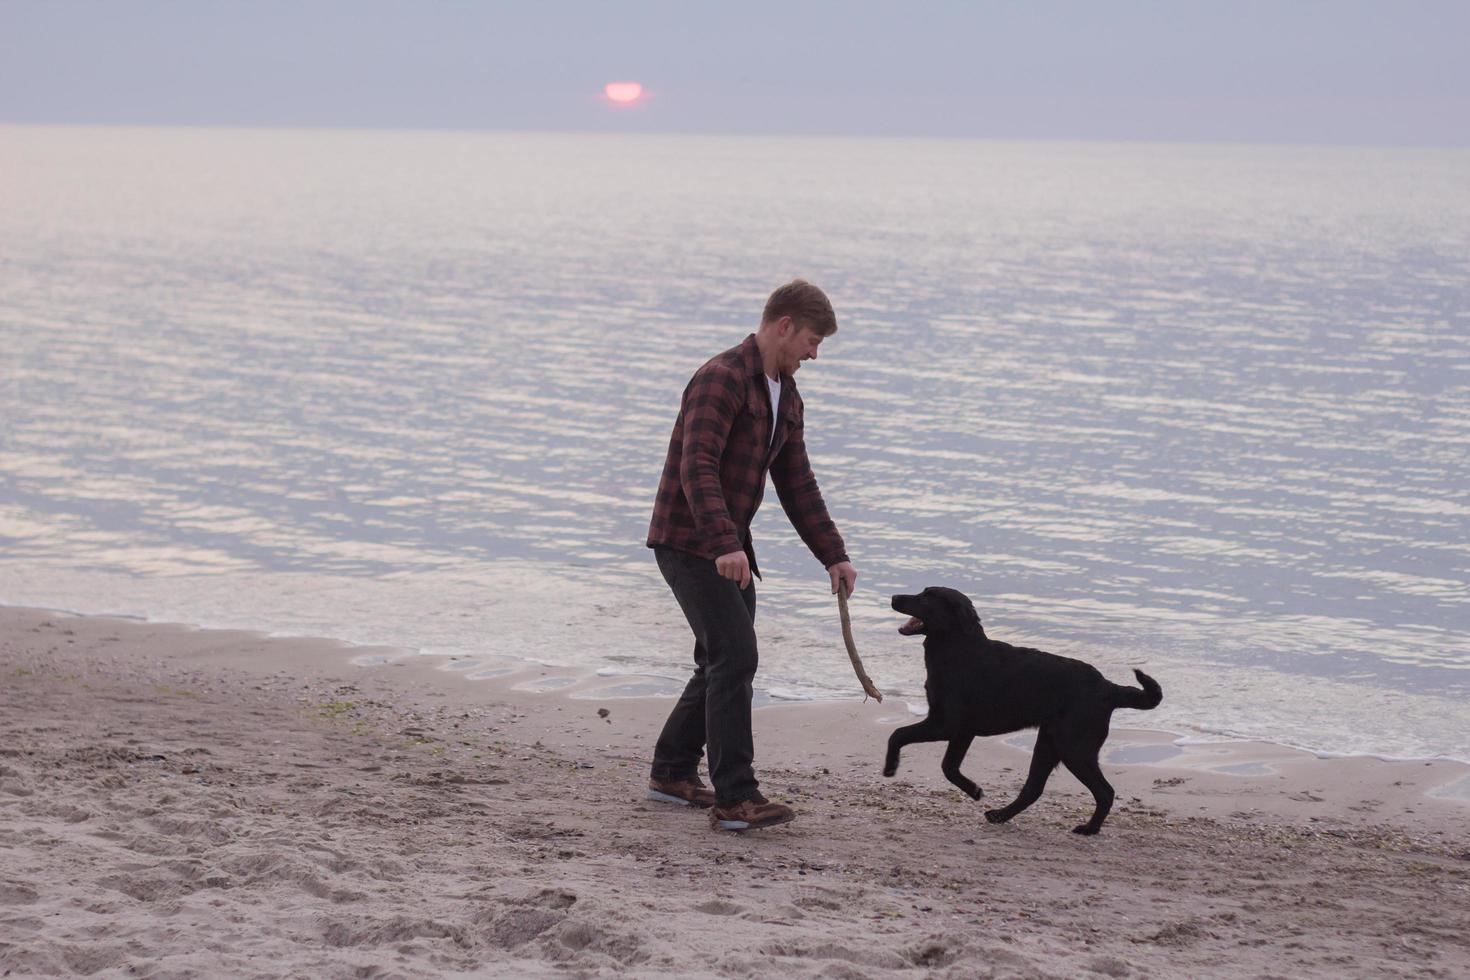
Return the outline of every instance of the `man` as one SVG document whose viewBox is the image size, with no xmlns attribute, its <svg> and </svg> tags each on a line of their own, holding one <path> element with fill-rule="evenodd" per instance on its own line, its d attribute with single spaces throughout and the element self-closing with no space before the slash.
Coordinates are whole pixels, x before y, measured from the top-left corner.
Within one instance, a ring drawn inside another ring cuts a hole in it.
<svg viewBox="0 0 1470 980">
<path fill-rule="evenodd" d="M 832 306 L 820 288 L 799 279 L 777 288 L 767 301 L 758 332 L 701 366 L 686 387 L 667 453 L 647 541 L 695 636 L 695 671 L 664 726 L 655 747 L 648 796 L 652 800 L 709 808 L 712 828 L 740 831 L 790 822 L 795 812 L 762 797 L 754 774 L 751 717 L 752 682 L 757 666 L 754 577 L 760 577 L 749 530 L 770 473 L 782 505 L 803 541 L 828 571 L 833 592 L 852 589 L 858 576 L 823 502 L 804 447 L 803 404 L 793 378 L 803 361 L 816 358 L 820 344 L 838 328 Z M 713 793 L 698 779 L 697 766 L 707 744 Z"/>
</svg>

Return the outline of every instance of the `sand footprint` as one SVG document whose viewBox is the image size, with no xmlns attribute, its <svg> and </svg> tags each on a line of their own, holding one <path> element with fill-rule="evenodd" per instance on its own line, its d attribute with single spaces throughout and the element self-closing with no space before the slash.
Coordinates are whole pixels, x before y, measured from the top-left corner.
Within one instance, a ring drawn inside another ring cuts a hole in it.
<svg viewBox="0 0 1470 980">
<path fill-rule="evenodd" d="M 865 966 L 888 970 L 900 970 L 912 966 L 910 961 L 891 949 L 830 942 L 815 942 L 803 939 L 768 944 L 759 950 L 762 954 L 786 959 L 807 960 L 835 960 L 859 966 Z"/>
<path fill-rule="evenodd" d="M 838 911 L 850 906 L 862 895 L 861 891 L 854 894 L 814 885 L 794 885 L 791 889 L 793 905 L 800 909 L 811 911 L 821 910 L 828 911 Z"/>
<path fill-rule="evenodd" d="M 716 899 L 693 906 L 694 910 L 705 914 L 722 916 L 735 915 L 746 910 L 743 906 L 723 900 Z"/>
<path fill-rule="evenodd" d="M 623 968 L 648 960 L 651 955 L 646 938 L 636 933 L 627 933 L 604 928 L 584 920 L 572 919 L 565 922 L 555 930 L 553 938 L 556 944 L 564 950 L 577 954 L 594 954 L 610 958 Z"/>
<path fill-rule="evenodd" d="M 535 906 L 557 910 L 563 910 L 569 908 L 577 902 L 578 896 L 572 891 L 562 888 L 543 888 L 536 892 L 520 899 L 512 900 L 511 904 Z"/>
<path fill-rule="evenodd" d="M 0 905 L 26 905 L 35 903 L 38 899 L 40 893 L 29 884 L 21 881 L 10 880 L 8 881 L 0 880 Z"/>
</svg>

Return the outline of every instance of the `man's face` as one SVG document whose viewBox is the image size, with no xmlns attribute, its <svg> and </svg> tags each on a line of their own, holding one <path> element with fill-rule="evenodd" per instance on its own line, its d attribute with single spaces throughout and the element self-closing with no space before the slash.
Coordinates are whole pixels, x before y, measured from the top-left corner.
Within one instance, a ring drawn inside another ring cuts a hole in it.
<svg viewBox="0 0 1470 980">
<path fill-rule="evenodd" d="M 794 320 L 789 320 L 780 337 L 779 352 L 780 368 L 783 374 L 794 374 L 799 368 L 802 361 L 817 358 L 819 346 L 825 338 L 821 335 Z"/>
</svg>

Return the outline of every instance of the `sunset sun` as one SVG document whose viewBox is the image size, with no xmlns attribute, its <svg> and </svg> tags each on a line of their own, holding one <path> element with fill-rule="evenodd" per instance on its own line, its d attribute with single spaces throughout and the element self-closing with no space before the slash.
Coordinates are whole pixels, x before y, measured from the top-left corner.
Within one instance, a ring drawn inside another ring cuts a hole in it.
<svg viewBox="0 0 1470 980">
<path fill-rule="evenodd" d="M 608 100 L 617 105 L 631 105 L 640 101 L 644 93 L 643 87 L 639 82 L 608 82 L 604 87 L 604 94 Z"/>
</svg>

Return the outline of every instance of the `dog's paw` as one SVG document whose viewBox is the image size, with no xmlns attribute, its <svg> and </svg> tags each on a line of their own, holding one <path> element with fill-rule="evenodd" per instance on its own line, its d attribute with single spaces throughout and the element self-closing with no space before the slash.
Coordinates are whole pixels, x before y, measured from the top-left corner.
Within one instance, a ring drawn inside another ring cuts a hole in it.
<svg viewBox="0 0 1470 980">
<path fill-rule="evenodd" d="M 897 764 L 892 764 L 890 765 L 885 765 L 882 771 L 882 776 L 890 778 L 896 774 L 897 768 Z"/>
<path fill-rule="evenodd" d="M 972 800 L 979 800 L 984 796 L 984 792 L 982 788 L 977 785 L 972 785 L 964 791 L 969 795 Z"/>
<path fill-rule="evenodd" d="M 1084 824 L 1073 828 L 1073 833 L 1078 835 L 1089 836 L 1095 835 L 1099 832 L 1100 828 L 1095 828 L 1088 824 Z"/>
<path fill-rule="evenodd" d="M 1004 823 L 1009 819 L 1009 815 L 1005 814 L 1003 810 L 997 809 L 985 811 L 984 817 L 989 823 L 996 824 Z"/>
</svg>

